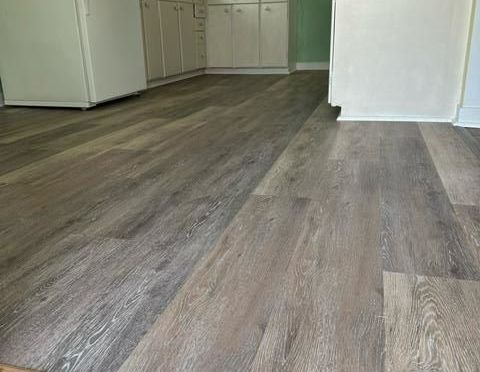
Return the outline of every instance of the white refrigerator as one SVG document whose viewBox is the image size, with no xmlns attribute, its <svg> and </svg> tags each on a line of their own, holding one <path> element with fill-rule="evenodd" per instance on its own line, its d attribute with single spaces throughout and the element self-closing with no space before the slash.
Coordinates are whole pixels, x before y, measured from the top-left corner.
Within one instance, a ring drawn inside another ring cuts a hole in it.
<svg viewBox="0 0 480 372">
<path fill-rule="evenodd" d="M 136 0 L 0 0 L 0 76 L 6 105 L 78 107 L 87 108 L 108 100 L 133 94 L 146 89 L 146 77 L 142 33 L 140 2 Z"/>
</svg>

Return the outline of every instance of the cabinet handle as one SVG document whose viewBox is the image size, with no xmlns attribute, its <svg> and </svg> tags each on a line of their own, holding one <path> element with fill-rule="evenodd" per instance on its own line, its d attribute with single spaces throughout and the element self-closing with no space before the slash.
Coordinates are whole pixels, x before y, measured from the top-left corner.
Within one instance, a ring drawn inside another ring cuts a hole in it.
<svg viewBox="0 0 480 372">
<path fill-rule="evenodd" d="M 267 11 L 271 11 L 271 9 L 268 5 L 265 9 Z"/>
<path fill-rule="evenodd" d="M 178 11 L 178 7 L 176 6 L 174 6 L 174 10 L 177 11 Z"/>
<path fill-rule="evenodd" d="M 241 13 L 242 11 L 241 7 L 240 9 L 239 7 L 236 11 L 237 13 Z"/>
<path fill-rule="evenodd" d="M 184 10 L 183 6 L 180 6 L 180 10 L 183 11 Z"/>
<path fill-rule="evenodd" d="M 225 8 L 224 11 L 224 13 L 229 13 L 229 9 L 227 8 Z"/>
<path fill-rule="evenodd" d="M 148 2 L 146 1 L 143 2 L 144 7 L 148 9 L 149 7 L 150 9 L 150 6 Z"/>
</svg>

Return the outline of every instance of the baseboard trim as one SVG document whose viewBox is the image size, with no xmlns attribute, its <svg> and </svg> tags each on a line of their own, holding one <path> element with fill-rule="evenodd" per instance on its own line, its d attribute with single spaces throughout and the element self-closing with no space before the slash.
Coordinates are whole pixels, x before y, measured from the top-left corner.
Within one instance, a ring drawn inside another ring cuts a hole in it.
<svg viewBox="0 0 480 372">
<path fill-rule="evenodd" d="M 322 71 L 329 70 L 329 62 L 298 62 L 300 63 L 296 63 L 296 70 L 301 71 L 322 70 Z"/>
<path fill-rule="evenodd" d="M 480 129 L 480 122 L 455 122 L 454 125 L 459 127 L 472 128 L 476 128 Z"/>
<path fill-rule="evenodd" d="M 457 119 L 455 123 L 456 126 L 476 128 L 480 128 L 480 107 L 461 107 L 459 110 L 459 114 Z"/>
<path fill-rule="evenodd" d="M 5 100 L 4 102 L 5 106 L 27 106 L 50 107 L 57 107 L 78 108 L 83 108 L 81 109 L 91 108 L 97 104 L 90 102 L 69 102 L 47 101 L 30 101 L 24 100 L 26 101 L 20 100 Z"/>
<path fill-rule="evenodd" d="M 253 74 L 251 75 L 260 74 L 278 74 L 285 75 L 290 74 L 289 68 L 283 68 L 207 68 L 205 72 L 207 74 Z"/>
<path fill-rule="evenodd" d="M 149 81 L 147 84 L 147 89 L 150 89 L 169 84 L 187 79 L 205 74 L 205 69 L 200 69 L 202 70 L 198 70 L 191 72 L 190 72 L 161 79 Z"/>
<path fill-rule="evenodd" d="M 452 119 L 441 118 L 431 117 L 418 117 L 396 116 L 350 116 L 340 115 L 336 121 L 364 121 L 387 122 L 413 122 L 418 123 L 418 122 L 441 123 L 453 123 Z"/>
</svg>

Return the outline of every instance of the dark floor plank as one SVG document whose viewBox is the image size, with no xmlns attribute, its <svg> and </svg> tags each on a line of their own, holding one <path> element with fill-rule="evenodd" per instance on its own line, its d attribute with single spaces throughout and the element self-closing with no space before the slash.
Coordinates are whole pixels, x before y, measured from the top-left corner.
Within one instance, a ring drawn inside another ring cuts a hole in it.
<svg viewBox="0 0 480 372">
<path fill-rule="evenodd" d="M 333 116 L 325 112 L 324 106 L 320 105 L 310 117 L 302 128 L 275 163 L 254 192 L 258 195 L 268 195 L 306 197 L 315 200 L 323 200 L 330 176 L 327 159 L 337 136 L 338 125 Z"/>
<path fill-rule="evenodd" d="M 380 131 L 379 130 L 380 124 L 367 122 L 338 122 L 338 133 L 331 152 L 329 156 L 330 159 L 339 160 L 347 160 L 366 159 L 375 160 L 379 158 Z"/>
<path fill-rule="evenodd" d="M 384 276 L 385 296 L 386 350 L 385 370 L 394 372 L 399 371 L 478 371 L 480 364 L 480 318 L 477 313 L 480 306 L 480 283 L 475 281 L 464 281 L 453 279 L 417 276 L 386 272 Z"/>
<path fill-rule="evenodd" d="M 456 132 L 453 126 L 449 125 L 431 124 L 420 124 L 421 131 L 446 191 L 452 203 L 465 205 L 480 206 L 480 188 L 474 185 L 480 185 L 480 161 Z"/>
<path fill-rule="evenodd" d="M 8 299 L 0 313 L 10 330 L 3 335 L 0 359 L 22 365 L 28 360 L 45 369 L 94 370 L 110 371 L 118 368 L 187 278 L 193 267 L 209 250 L 244 202 L 246 198 L 326 94 L 322 76 L 301 75 L 277 78 L 212 77 L 212 87 L 182 99 L 182 91 L 209 84 L 194 79 L 191 85 L 183 82 L 181 88 L 168 88 L 177 100 L 165 96 L 165 102 L 153 103 L 143 116 L 129 115 L 129 119 L 116 127 L 115 117 L 92 120 L 91 125 L 110 126 L 111 132 L 95 131 L 98 137 L 72 127 L 71 134 L 52 131 L 18 139 L 42 148 L 62 150 L 53 155 L 4 174 L 0 180 L 0 204 L 7 206 L 0 211 L 1 261 L 2 282 L 0 295 Z M 81 269 L 69 264 L 76 255 L 104 249 L 94 241 L 128 242 L 112 249 L 112 259 L 84 262 Z M 222 99 L 223 108 L 205 106 L 205 102 L 215 101 L 211 93 L 232 90 L 228 83 L 230 79 L 237 81 L 246 90 Z M 68 289 L 71 302 L 57 305 L 62 285 Z M 85 237 L 88 243 L 65 244 L 72 235 Z M 144 100 L 158 99 L 163 93 L 154 94 L 148 91 Z M 136 286 L 135 298 L 129 306 L 124 304 Z M 25 288 L 23 295 L 14 290 L 13 282 Z M 187 103 L 190 107 L 182 112 L 180 103 Z M 107 277 L 121 267 L 119 276 Z M 36 345 L 36 351 L 31 353 L 25 350 Z M 45 317 L 37 323 L 37 312 Z M 122 277 L 126 283 L 116 286 Z M 59 324 L 49 330 L 48 324 Z M 81 282 L 91 282 L 86 288 Z"/>
<path fill-rule="evenodd" d="M 174 301 L 161 316 L 122 369 L 126 371 L 166 369 L 189 370 L 210 368 L 214 370 L 295 370 L 310 367 L 338 370 L 381 370 L 383 342 L 382 307 L 382 263 L 378 249 L 379 223 L 378 190 L 375 185 L 375 164 L 354 163 L 338 173 L 338 166 L 328 167 L 337 172 L 337 182 L 346 193 L 340 193 L 337 199 L 325 199 L 324 204 L 303 199 L 256 196 L 248 201 L 203 265 L 194 273 Z M 357 194 L 362 194 L 364 198 L 358 199 Z"/>
<path fill-rule="evenodd" d="M 472 133 L 472 131 L 467 128 L 457 126 L 455 129 L 456 133 L 460 136 L 461 139 L 470 150 L 472 153 L 476 155 L 476 157 L 480 159 L 480 137 L 475 137 Z"/>
<path fill-rule="evenodd" d="M 394 126 L 386 124 L 382 126 L 381 151 L 381 202 L 383 226 L 381 240 L 385 269 L 391 271 L 467 279 L 480 279 L 480 264 L 476 250 L 464 238 L 462 230 L 446 192 L 417 126 L 413 125 Z"/>
<path fill-rule="evenodd" d="M 383 326 L 382 317 L 383 301 L 382 278 L 382 259 L 378 248 L 380 227 L 379 199 L 377 179 L 378 165 L 375 161 L 354 161 L 347 163 L 336 161 L 328 167 L 331 173 L 322 175 L 332 180 L 330 184 L 322 183 L 323 197 L 314 208 L 315 212 L 306 225 L 316 231 L 304 237 L 302 248 L 295 251 L 285 275 L 285 281 L 276 297 L 275 304 L 254 362 L 254 370 L 262 371 L 269 370 L 273 371 L 282 370 L 381 371 L 383 363 Z"/>
<path fill-rule="evenodd" d="M 178 370 L 247 370 L 251 366 L 267 325 L 277 287 L 302 236 L 309 229 L 304 224 L 308 218 L 308 202 L 304 200 L 290 200 L 282 201 L 269 197 L 254 197 L 248 201 L 210 255 L 192 275 L 181 291 L 155 324 L 123 366 L 121 371 Z"/>
<path fill-rule="evenodd" d="M 455 213 L 459 223 L 462 227 L 465 239 L 469 244 L 478 254 L 480 257 L 480 207 L 459 205 L 454 206 Z"/>
</svg>

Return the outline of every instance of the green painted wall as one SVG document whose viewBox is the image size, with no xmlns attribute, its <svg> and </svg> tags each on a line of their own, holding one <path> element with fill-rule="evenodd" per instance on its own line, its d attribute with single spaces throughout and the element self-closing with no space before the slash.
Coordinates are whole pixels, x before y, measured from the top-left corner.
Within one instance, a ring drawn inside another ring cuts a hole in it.
<svg viewBox="0 0 480 372">
<path fill-rule="evenodd" d="M 331 0 L 297 0 L 297 62 L 324 62 L 329 61 L 331 22 L 331 8 L 332 4 Z"/>
</svg>

